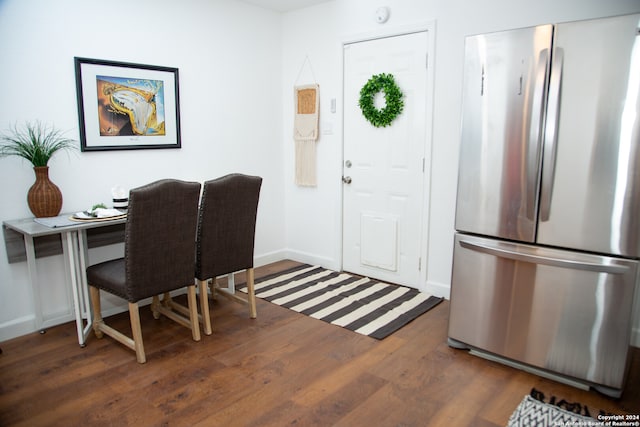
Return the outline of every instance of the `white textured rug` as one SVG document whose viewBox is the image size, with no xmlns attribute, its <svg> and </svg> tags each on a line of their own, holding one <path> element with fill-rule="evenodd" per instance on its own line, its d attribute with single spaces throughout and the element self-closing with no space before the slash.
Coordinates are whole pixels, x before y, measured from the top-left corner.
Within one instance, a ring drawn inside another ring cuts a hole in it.
<svg viewBox="0 0 640 427">
<path fill-rule="evenodd" d="M 549 427 L 572 426 L 601 426 L 603 424 L 595 419 L 570 412 L 553 405 L 545 403 L 535 399 L 527 394 L 511 416 L 508 423 L 507 427 Z"/>
</svg>

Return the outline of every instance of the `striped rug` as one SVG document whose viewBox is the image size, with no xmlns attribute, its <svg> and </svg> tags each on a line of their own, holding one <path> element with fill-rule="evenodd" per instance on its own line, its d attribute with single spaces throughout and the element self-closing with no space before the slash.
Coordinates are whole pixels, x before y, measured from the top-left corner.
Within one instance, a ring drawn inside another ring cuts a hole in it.
<svg viewBox="0 0 640 427">
<path fill-rule="evenodd" d="M 389 284 L 366 278 L 328 270 L 318 266 L 302 265 L 279 273 L 261 278 L 255 282 L 256 296 L 260 298 L 309 316 L 378 339 L 384 338 L 440 303 L 442 299 L 407 287 Z M 245 286 L 239 291 L 246 292 Z"/>
</svg>

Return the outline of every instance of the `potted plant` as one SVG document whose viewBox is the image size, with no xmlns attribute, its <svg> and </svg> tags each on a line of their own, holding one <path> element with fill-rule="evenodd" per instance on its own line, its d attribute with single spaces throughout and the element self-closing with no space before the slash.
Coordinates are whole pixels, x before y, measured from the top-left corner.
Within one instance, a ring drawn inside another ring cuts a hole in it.
<svg viewBox="0 0 640 427">
<path fill-rule="evenodd" d="M 62 150 L 76 149 L 75 140 L 64 137 L 63 133 L 51 126 L 47 126 L 36 120 L 36 122 L 26 122 L 24 126 L 20 127 L 16 124 L 7 132 L 0 135 L 0 157 L 17 156 L 27 160 L 33 165 L 36 177 L 36 181 L 29 190 L 27 197 L 29 208 L 36 217 L 49 217 L 58 215 L 62 206 L 62 195 L 60 189 L 50 181 L 48 174 L 48 162 L 55 153 Z"/>
</svg>

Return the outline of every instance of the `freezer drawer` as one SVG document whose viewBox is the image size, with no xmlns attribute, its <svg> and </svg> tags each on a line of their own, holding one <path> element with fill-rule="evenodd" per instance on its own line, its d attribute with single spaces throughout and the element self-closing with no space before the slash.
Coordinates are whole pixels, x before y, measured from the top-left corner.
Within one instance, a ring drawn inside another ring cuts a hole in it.
<svg viewBox="0 0 640 427">
<path fill-rule="evenodd" d="M 557 250 L 465 235 L 456 233 L 455 241 L 450 310 L 449 337 L 472 347 L 544 370 L 615 389 L 622 389 L 626 372 L 630 338 L 633 297 L 638 265 L 637 261 Z"/>
</svg>

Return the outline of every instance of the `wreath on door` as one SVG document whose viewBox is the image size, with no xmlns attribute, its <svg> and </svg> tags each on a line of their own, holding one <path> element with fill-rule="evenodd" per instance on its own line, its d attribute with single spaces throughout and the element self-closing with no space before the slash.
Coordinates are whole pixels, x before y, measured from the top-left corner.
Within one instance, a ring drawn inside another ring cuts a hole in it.
<svg viewBox="0 0 640 427">
<path fill-rule="evenodd" d="M 359 105 L 364 116 L 374 127 L 384 127 L 389 126 L 398 115 L 402 112 L 404 105 L 403 98 L 403 94 L 400 88 L 398 87 L 392 74 L 381 73 L 370 78 L 360 91 Z M 374 101 L 375 95 L 384 90 L 385 107 L 381 109 L 376 108 Z"/>
</svg>

